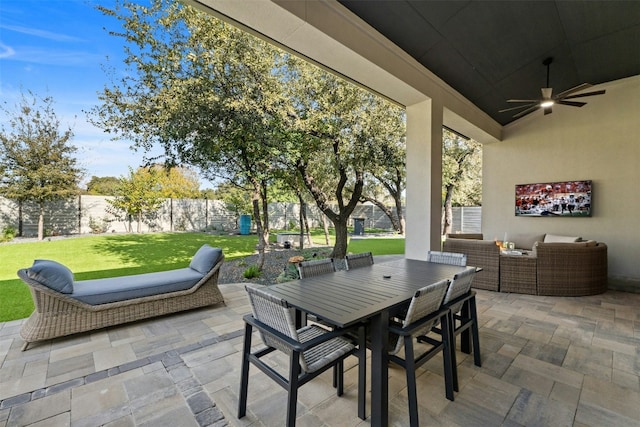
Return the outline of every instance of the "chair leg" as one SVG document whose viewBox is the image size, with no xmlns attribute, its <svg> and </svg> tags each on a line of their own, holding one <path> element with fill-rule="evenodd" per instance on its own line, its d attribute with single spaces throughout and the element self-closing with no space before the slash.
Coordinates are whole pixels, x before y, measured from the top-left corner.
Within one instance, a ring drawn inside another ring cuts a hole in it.
<svg viewBox="0 0 640 427">
<path fill-rule="evenodd" d="M 334 366 L 335 374 L 337 377 L 337 396 L 341 396 L 343 395 L 344 385 L 344 361 L 342 360 L 339 362 Z"/>
<path fill-rule="evenodd" d="M 472 329 L 473 352 L 474 354 L 474 363 L 477 367 L 481 367 L 481 354 L 479 340 L 479 332 L 477 310 L 475 296 L 470 299 L 470 314 L 472 321 L 471 329 Z"/>
<path fill-rule="evenodd" d="M 451 335 L 449 329 L 449 322 L 443 319 L 442 324 L 442 330 L 443 352 L 444 366 L 445 388 L 445 393 L 448 400 L 454 401 L 454 384 L 457 388 L 457 380 L 455 385 L 454 380 L 451 352 L 451 343 L 450 339 Z"/>
<path fill-rule="evenodd" d="M 459 390 L 457 370 L 456 344 L 455 327 L 455 322 L 454 313 L 450 312 L 447 315 L 445 321 L 449 324 L 447 324 L 450 347 L 451 370 L 453 383 L 453 387 L 454 391 L 458 392 Z"/>
<path fill-rule="evenodd" d="M 410 335 L 404 337 L 405 355 L 405 367 L 407 384 L 407 388 L 409 408 L 410 427 L 419 427 L 419 421 L 417 399 L 416 372 L 415 359 L 414 361 L 413 339 L 414 338 Z"/>
<path fill-rule="evenodd" d="M 461 351 L 466 354 L 471 354 L 471 341 L 470 332 L 469 328 L 465 328 L 460 334 L 461 338 Z M 463 324 L 468 320 L 466 319 L 471 319 L 470 308 L 470 300 L 466 300 L 463 304 L 460 314 L 462 319 Z"/>
<path fill-rule="evenodd" d="M 251 348 L 252 327 L 248 322 L 245 326 L 245 333 L 242 358 L 241 376 L 239 396 L 238 418 L 242 418 L 246 415 L 246 411 L 248 388 L 249 366 L 249 359 Z"/>
<path fill-rule="evenodd" d="M 298 380 L 300 375 L 299 352 L 293 351 L 290 358 L 290 365 L 289 382 L 286 423 L 287 427 L 295 427 L 297 408 L 297 397 L 299 385 Z"/>
</svg>

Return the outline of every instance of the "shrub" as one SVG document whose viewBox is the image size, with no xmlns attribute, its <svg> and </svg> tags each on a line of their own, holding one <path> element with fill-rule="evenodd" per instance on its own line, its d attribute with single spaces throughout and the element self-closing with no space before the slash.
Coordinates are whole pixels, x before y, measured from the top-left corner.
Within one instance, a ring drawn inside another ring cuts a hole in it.
<svg viewBox="0 0 640 427">
<path fill-rule="evenodd" d="M 14 227 L 10 226 L 6 226 L 3 230 L 1 235 L 0 238 L 0 242 L 7 242 L 12 241 L 16 234 L 16 230 Z"/>
<path fill-rule="evenodd" d="M 244 271 L 243 276 L 248 279 L 256 278 L 260 276 L 261 272 L 258 266 L 256 265 L 251 265 Z"/>
</svg>

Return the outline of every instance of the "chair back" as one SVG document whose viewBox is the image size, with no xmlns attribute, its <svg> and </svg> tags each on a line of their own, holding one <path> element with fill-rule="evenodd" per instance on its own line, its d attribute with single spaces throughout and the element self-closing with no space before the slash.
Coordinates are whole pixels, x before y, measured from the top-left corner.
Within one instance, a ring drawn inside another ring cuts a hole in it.
<svg viewBox="0 0 640 427">
<path fill-rule="evenodd" d="M 297 341 L 298 335 L 295 325 L 295 316 L 294 311 L 285 300 L 273 296 L 254 286 L 244 285 L 248 294 L 254 318 L 283 334 Z M 265 333 L 260 329 L 260 334 L 264 344 L 282 351 L 287 354 L 291 354 L 291 348 L 270 334 Z"/>
<path fill-rule="evenodd" d="M 364 252 L 366 253 L 350 254 L 346 255 L 345 259 L 347 268 L 349 270 L 361 267 L 370 266 L 374 264 L 373 256 L 371 252 Z"/>
<path fill-rule="evenodd" d="M 298 265 L 298 270 L 300 278 L 313 277 L 335 272 L 335 266 L 333 258 L 326 259 L 314 260 L 300 262 Z"/>
<path fill-rule="evenodd" d="M 466 294 L 470 291 L 472 281 L 476 273 L 475 267 L 469 267 L 455 275 L 444 298 L 444 304 L 447 304 L 459 297 Z M 458 313 L 462 307 L 463 302 L 459 302 L 450 308 L 452 313 Z"/>
<path fill-rule="evenodd" d="M 439 310 L 443 303 L 444 297 L 449 285 L 449 280 L 446 279 L 422 288 L 416 291 L 411 301 L 402 325 L 404 327 L 408 326 L 413 323 L 430 315 Z M 395 347 L 389 352 L 396 355 L 402 348 L 404 344 L 404 340 L 402 336 L 391 334 L 390 339 L 390 346 L 395 344 Z M 414 336 L 426 335 L 438 320 L 437 318 L 432 321 L 426 323 L 411 334 Z"/>
<path fill-rule="evenodd" d="M 466 254 L 451 252 L 428 251 L 427 257 L 427 261 L 435 263 L 455 265 L 458 266 L 466 266 L 467 260 Z"/>
</svg>

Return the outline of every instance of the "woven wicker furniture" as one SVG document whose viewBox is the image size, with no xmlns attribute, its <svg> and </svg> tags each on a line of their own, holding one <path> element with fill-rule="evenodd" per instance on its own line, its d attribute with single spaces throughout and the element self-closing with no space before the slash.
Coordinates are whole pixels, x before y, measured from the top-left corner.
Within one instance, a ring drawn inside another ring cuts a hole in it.
<svg viewBox="0 0 640 427">
<path fill-rule="evenodd" d="M 482 240 L 482 234 L 449 234 L 443 245 L 443 250 L 447 252 L 453 252 L 465 254 L 467 257 L 467 265 L 474 266 L 483 270 L 477 273 L 473 281 L 473 287 L 486 290 L 499 291 L 500 279 L 500 267 L 499 262 L 500 248 L 492 241 Z"/>
<path fill-rule="evenodd" d="M 405 368 L 409 409 L 410 427 L 419 426 L 416 379 L 416 370 L 442 351 L 444 364 L 445 394 L 447 399 L 454 401 L 454 385 L 451 344 L 451 335 L 447 318 L 450 310 L 443 307 L 443 300 L 449 286 L 449 280 L 445 279 L 417 290 L 410 302 L 405 316 L 398 322 L 392 319 L 389 329 L 389 360 Z M 427 335 L 436 324 L 441 324 L 441 328 L 434 329 L 438 332 L 439 338 L 434 338 L 433 334 Z M 416 339 L 424 345 L 413 345 Z"/>
<path fill-rule="evenodd" d="M 345 260 L 346 266 L 348 270 L 356 268 L 369 266 L 374 264 L 373 256 L 371 252 L 366 252 L 364 253 L 350 254 L 346 255 Z"/>
<path fill-rule="evenodd" d="M 533 295 L 537 295 L 537 257 L 530 255 L 516 255 L 500 254 L 500 291 Z"/>
<path fill-rule="evenodd" d="M 595 295 L 607 291 L 608 264 L 607 257 L 607 244 L 599 242 L 593 246 L 581 245 L 570 243 L 539 243 L 536 248 L 537 260 L 537 283 L 538 295 L 565 296 Z"/>
<path fill-rule="evenodd" d="M 332 331 L 313 325 L 296 328 L 294 310 L 285 300 L 271 295 L 256 287 L 246 286 L 253 314 L 244 316 L 245 325 L 238 412 L 238 418 L 243 418 L 246 414 L 249 374 L 249 364 L 252 363 L 288 392 L 286 426 L 295 426 L 298 388 L 302 386 L 327 370 L 333 368 L 338 397 L 343 394 L 343 362 L 348 356 L 353 355 L 359 357 L 359 368 L 358 405 L 360 418 L 365 419 L 365 380 L 366 348 L 364 344 L 364 325 L 358 328 L 359 346 L 354 345 L 346 336 L 350 329 L 336 329 Z M 283 368 L 275 362 L 270 363 L 261 359 L 275 351 L 280 351 L 287 355 L 289 360 L 288 378 L 282 375 Z M 265 347 L 252 352 L 252 342 L 253 328 L 258 329 Z"/>
<path fill-rule="evenodd" d="M 469 265 L 485 269 L 476 275 L 472 287 L 505 292 L 514 292 L 541 295 L 558 296 L 579 296 L 600 294 L 608 289 L 608 264 L 607 245 L 602 242 L 589 241 L 563 242 L 546 242 L 538 241 L 533 248 L 524 252 L 521 256 L 502 254 L 495 242 L 483 240 L 481 234 L 466 235 L 462 234 L 449 234 L 443 244 L 446 251 L 463 253 L 467 255 Z M 484 274 L 488 267 L 491 274 Z"/>
<path fill-rule="evenodd" d="M 18 270 L 18 276 L 29 286 L 35 305 L 35 310 L 20 329 L 20 334 L 25 342 L 21 350 L 26 350 L 30 343 L 103 328 L 171 313 L 222 303 L 224 299 L 218 287 L 219 270 L 224 260 L 222 253 L 212 269 L 190 289 L 148 296 L 110 303 L 93 305 L 81 301 L 69 295 L 58 292 L 30 278 L 26 269 Z"/>
<path fill-rule="evenodd" d="M 434 251 L 428 251 L 427 257 L 427 261 L 430 262 L 461 266 L 466 266 L 467 258 L 465 254 L 459 253 L 448 252 Z"/>
<path fill-rule="evenodd" d="M 322 275 L 335 272 L 336 270 L 333 258 L 325 258 L 327 259 L 313 260 L 301 262 L 297 265 L 300 278 L 314 277 L 320 275 Z"/>
</svg>

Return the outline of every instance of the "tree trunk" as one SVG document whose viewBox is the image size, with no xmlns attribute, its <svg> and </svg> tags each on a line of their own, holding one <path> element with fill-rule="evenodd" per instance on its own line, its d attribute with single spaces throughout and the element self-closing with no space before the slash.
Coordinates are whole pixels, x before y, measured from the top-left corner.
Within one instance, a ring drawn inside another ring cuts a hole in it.
<svg viewBox="0 0 640 427">
<path fill-rule="evenodd" d="M 452 232 L 452 201 L 453 185 L 447 185 L 446 190 L 444 203 L 443 210 L 443 216 L 442 227 L 441 231 L 443 236 L 444 236 Z"/>
<path fill-rule="evenodd" d="M 405 235 L 406 224 L 405 217 L 403 212 L 402 201 L 400 197 L 396 197 L 395 200 L 396 208 L 396 212 L 398 223 L 398 233 L 402 235 Z"/>
<path fill-rule="evenodd" d="M 335 226 L 336 240 L 331 256 L 335 259 L 344 259 L 347 253 L 348 242 L 347 221 L 348 218 L 342 217 L 344 216 L 339 216 L 337 220 L 334 223 Z"/>
<path fill-rule="evenodd" d="M 391 209 L 378 200 L 368 196 L 363 196 L 361 201 L 367 201 L 373 204 L 381 210 L 389 219 L 392 225 L 393 229 L 401 234 L 404 234 L 401 225 L 399 218 L 395 216 Z M 396 207 L 398 202 L 396 200 Z"/>
<path fill-rule="evenodd" d="M 265 257 L 265 252 L 267 244 L 260 212 L 260 201 L 262 193 L 260 184 L 256 179 L 251 179 L 254 190 L 252 194 L 252 199 L 253 213 L 258 239 L 258 243 L 257 247 L 258 253 L 257 268 L 261 271 L 264 265 Z"/>
<path fill-rule="evenodd" d="M 321 212 L 321 217 L 322 219 L 324 232 L 325 238 L 325 243 L 327 246 L 330 245 L 330 241 L 329 230 L 328 220 L 325 214 Z"/>
<path fill-rule="evenodd" d="M 299 193 L 297 194 L 298 198 L 300 207 L 299 214 L 299 224 L 300 228 L 299 237 L 299 249 L 302 250 L 304 249 L 304 243 L 305 221 L 305 208 L 304 201 Z"/>
<path fill-rule="evenodd" d="M 39 202 L 39 207 L 38 228 L 38 240 L 43 240 L 44 236 L 44 202 Z"/>
<path fill-rule="evenodd" d="M 142 231 L 142 211 L 139 211 L 137 217 L 137 229 L 136 227 L 137 233 L 141 233 Z"/>
</svg>

